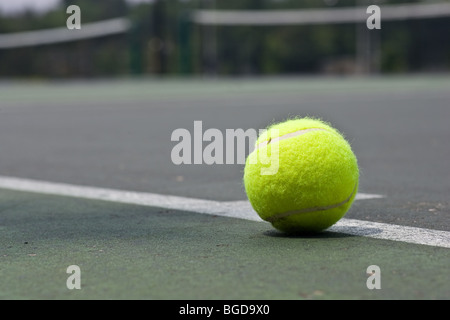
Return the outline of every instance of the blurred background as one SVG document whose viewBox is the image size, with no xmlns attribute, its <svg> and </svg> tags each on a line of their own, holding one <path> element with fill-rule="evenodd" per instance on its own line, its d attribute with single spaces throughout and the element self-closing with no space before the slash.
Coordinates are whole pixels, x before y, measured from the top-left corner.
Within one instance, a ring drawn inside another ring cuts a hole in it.
<svg viewBox="0 0 450 320">
<path fill-rule="evenodd" d="M 165 76 L 194 75 L 243 76 L 317 74 L 384 74 L 449 72 L 450 68 L 450 1 L 388 0 L 373 1 L 361 0 L 118 0 L 99 1 L 91 0 L 59 0 L 21 1 L 0 0 L 0 78 L 84 78 L 153 75 Z M 370 3 L 381 7 L 381 30 L 368 30 L 365 23 L 369 15 L 359 9 L 359 15 L 345 9 L 366 8 Z M 81 30 L 67 30 L 66 21 L 70 15 L 66 11 L 67 7 L 74 4 L 81 8 Z M 403 5 L 390 13 L 389 6 Z"/>
</svg>

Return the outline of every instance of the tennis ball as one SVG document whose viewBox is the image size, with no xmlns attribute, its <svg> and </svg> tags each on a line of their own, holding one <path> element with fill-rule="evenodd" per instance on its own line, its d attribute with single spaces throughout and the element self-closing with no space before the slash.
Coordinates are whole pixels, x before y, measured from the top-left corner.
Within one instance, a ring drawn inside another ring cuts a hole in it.
<svg viewBox="0 0 450 320">
<path fill-rule="evenodd" d="M 259 136 L 255 144 L 255 150 L 247 157 L 243 177 L 245 189 L 249 200 L 252 206 L 262 219 L 268 221 L 278 230 L 289 233 L 316 232 L 323 230 L 333 225 L 344 216 L 351 206 L 357 193 L 359 181 L 359 172 L 357 160 L 349 144 L 339 132 L 328 124 L 318 119 L 308 118 L 299 118 L 272 125 Z"/>
</svg>

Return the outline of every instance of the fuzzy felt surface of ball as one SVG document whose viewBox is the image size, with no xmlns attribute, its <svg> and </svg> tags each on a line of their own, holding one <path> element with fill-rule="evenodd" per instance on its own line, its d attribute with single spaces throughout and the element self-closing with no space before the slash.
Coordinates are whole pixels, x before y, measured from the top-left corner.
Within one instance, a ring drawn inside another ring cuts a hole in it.
<svg viewBox="0 0 450 320">
<path fill-rule="evenodd" d="M 359 179 L 359 171 L 357 159 L 350 145 L 341 133 L 329 124 L 321 120 L 312 118 L 297 118 L 269 126 L 258 138 L 255 145 L 255 150 L 247 157 L 243 177 L 245 189 L 251 205 L 261 218 L 269 222 L 278 230 L 289 233 L 307 233 L 321 231 L 333 225 L 345 215 L 351 206 L 358 191 Z"/>
</svg>

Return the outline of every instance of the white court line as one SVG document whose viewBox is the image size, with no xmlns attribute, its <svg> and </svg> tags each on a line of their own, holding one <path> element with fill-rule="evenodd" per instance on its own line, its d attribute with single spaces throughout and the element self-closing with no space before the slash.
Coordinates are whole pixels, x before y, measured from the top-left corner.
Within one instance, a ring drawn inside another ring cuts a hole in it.
<svg viewBox="0 0 450 320">
<path fill-rule="evenodd" d="M 195 212 L 206 214 L 237 218 L 255 221 L 262 221 L 253 209 L 248 201 L 227 201 L 223 202 L 164 195 L 149 193 L 124 191 L 118 190 L 74 185 L 0 176 L 0 188 L 21 191 L 99 200 L 179 210 Z M 450 232 L 413 227 L 343 218 L 333 226 L 328 229 L 329 231 L 367 237 L 440 247 L 450 248 Z M 383 198 L 381 195 L 357 193 L 356 200 Z"/>
</svg>

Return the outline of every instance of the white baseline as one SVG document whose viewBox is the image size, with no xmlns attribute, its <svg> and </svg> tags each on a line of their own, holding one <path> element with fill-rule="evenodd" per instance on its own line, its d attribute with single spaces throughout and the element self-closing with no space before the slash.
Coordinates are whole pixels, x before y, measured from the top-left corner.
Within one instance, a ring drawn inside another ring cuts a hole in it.
<svg viewBox="0 0 450 320">
<path fill-rule="evenodd" d="M 0 188 L 20 191 L 99 200 L 178 210 L 257 221 L 262 221 L 247 201 L 216 201 L 140 192 L 123 191 L 119 190 L 49 182 L 10 177 L 0 176 Z M 343 218 L 333 226 L 326 230 L 330 231 L 358 236 L 440 247 L 450 248 L 450 232 L 444 231 L 374 222 Z M 382 195 L 358 193 L 355 200 L 382 198 Z"/>
</svg>

